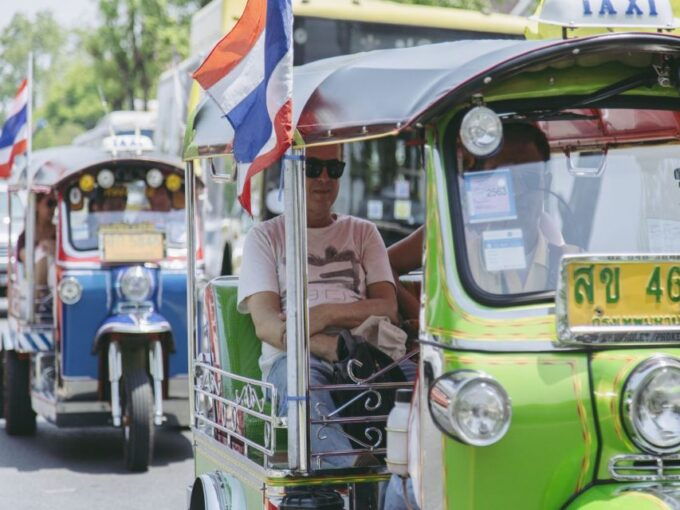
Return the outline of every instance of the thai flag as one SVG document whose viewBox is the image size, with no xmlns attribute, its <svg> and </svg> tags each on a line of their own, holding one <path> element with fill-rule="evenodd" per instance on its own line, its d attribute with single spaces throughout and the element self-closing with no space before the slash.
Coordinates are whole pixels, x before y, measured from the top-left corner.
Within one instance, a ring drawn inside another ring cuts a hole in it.
<svg viewBox="0 0 680 510">
<path fill-rule="evenodd" d="M 212 98 L 218 103 L 234 130 L 233 153 L 238 166 L 239 201 L 250 214 L 250 183 L 251 177 L 278 160 L 291 145 L 292 133 L 292 34 L 293 20 L 291 0 L 249 0 L 242 16 L 234 27 L 214 48 L 193 76 Z"/>
<path fill-rule="evenodd" d="M 0 136 L 0 178 L 6 178 L 10 175 L 14 159 L 27 151 L 28 143 L 28 128 L 27 124 L 28 114 L 28 102 L 29 96 L 28 91 L 27 80 L 23 80 L 11 105 L 6 122 L 3 126 Z"/>
</svg>

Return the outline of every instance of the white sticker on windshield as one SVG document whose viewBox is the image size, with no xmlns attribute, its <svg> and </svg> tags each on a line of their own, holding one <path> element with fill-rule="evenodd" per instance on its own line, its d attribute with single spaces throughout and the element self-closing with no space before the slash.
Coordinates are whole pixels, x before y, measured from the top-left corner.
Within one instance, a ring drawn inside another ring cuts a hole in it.
<svg viewBox="0 0 680 510">
<path fill-rule="evenodd" d="M 367 213 L 368 219 L 375 220 L 381 220 L 383 217 L 383 203 L 381 200 L 377 200 L 373 199 L 374 200 L 368 200 L 367 207 Z"/>
<path fill-rule="evenodd" d="M 401 177 L 394 182 L 395 189 L 395 197 L 399 199 L 408 199 L 410 196 L 410 185 L 409 181 Z"/>
<path fill-rule="evenodd" d="M 680 222 L 674 220 L 654 219 L 647 219 L 647 226 L 649 247 L 649 251 L 653 253 L 663 253 L 676 252 L 680 251 Z"/>
<path fill-rule="evenodd" d="M 487 271 L 492 272 L 511 270 L 520 270 L 526 268 L 526 262 L 522 230 L 520 229 L 488 231 L 483 233 L 483 250 L 485 267 Z"/>
<path fill-rule="evenodd" d="M 512 184 L 512 177 L 509 168 L 489 171 L 470 172 L 463 175 L 464 187 L 468 209 L 468 223 L 490 222 L 513 219 L 517 218 L 515 199 Z"/>
<path fill-rule="evenodd" d="M 395 200 L 394 205 L 394 210 L 393 214 L 395 219 L 400 220 L 409 220 L 411 216 L 411 205 L 412 205 L 410 200 Z"/>
</svg>

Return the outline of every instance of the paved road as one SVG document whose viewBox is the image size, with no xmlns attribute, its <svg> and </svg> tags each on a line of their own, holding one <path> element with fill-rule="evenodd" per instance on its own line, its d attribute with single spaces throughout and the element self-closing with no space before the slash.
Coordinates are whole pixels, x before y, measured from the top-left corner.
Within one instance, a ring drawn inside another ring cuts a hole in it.
<svg viewBox="0 0 680 510">
<path fill-rule="evenodd" d="M 39 419 L 36 436 L 29 438 L 8 437 L 4 431 L 4 420 L 0 420 L 0 510 L 184 510 L 186 498 L 185 488 L 192 481 L 193 469 L 191 435 L 186 429 L 157 430 L 153 464 L 146 473 L 128 473 L 123 466 L 121 432 L 112 428 L 59 429 Z M 0 329 L 6 321 L 1 320 Z"/>
</svg>

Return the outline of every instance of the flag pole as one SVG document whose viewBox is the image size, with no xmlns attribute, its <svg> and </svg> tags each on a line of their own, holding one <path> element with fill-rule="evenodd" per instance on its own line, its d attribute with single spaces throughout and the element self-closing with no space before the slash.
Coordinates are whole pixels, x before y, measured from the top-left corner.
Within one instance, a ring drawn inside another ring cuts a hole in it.
<svg viewBox="0 0 680 510">
<path fill-rule="evenodd" d="M 32 150 L 33 122 L 33 57 L 33 53 L 29 51 L 28 58 L 27 87 L 28 96 L 27 113 L 27 148 L 26 159 L 27 171 L 30 164 Z M 33 175 L 28 176 L 32 185 Z"/>
<path fill-rule="evenodd" d="M 32 137 L 33 133 L 32 124 L 32 114 L 33 106 L 32 102 L 33 92 L 33 53 L 29 52 L 28 58 L 27 87 L 28 98 L 27 103 L 27 140 L 26 163 L 26 174 L 28 194 L 27 215 L 27 221 L 25 225 L 25 267 L 30 268 L 26 274 L 33 274 L 35 251 L 35 235 L 36 223 L 35 219 L 36 211 L 36 197 L 32 190 L 34 177 L 30 168 L 32 148 Z M 27 307 L 26 314 L 29 324 L 33 324 L 35 317 L 35 281 L 31 281 L 27 288 Z"/>
</svg>

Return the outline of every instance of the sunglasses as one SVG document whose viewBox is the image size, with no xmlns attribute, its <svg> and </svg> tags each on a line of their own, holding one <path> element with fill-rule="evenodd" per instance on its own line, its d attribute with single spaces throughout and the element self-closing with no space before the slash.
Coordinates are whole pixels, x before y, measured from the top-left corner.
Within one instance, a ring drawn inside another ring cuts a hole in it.
<svg viewBox="0 0 680 510">
<path fill-rule="evenodd" d="M 333 179 L 339 179 L 343 174 L 345 166 L 345 162 L 335 159 L 326 160 L 315 158 L 307 158 L 305 162 L 305 173 L 307 178 L 318 178 L 321 174 L 325 166 L 329 177 Z"/>
</svg>

